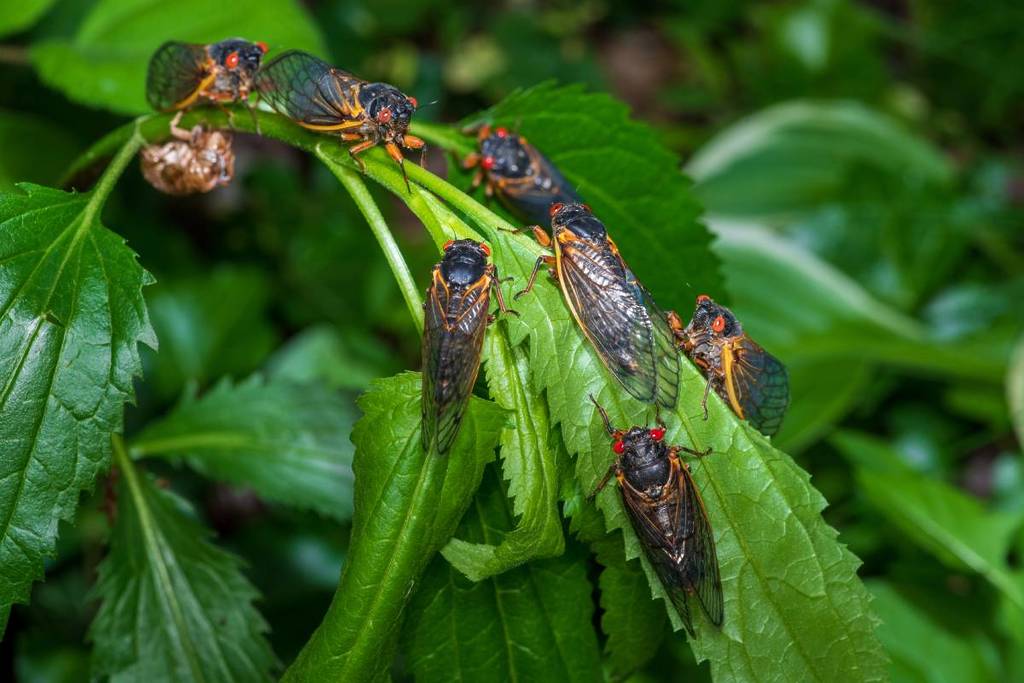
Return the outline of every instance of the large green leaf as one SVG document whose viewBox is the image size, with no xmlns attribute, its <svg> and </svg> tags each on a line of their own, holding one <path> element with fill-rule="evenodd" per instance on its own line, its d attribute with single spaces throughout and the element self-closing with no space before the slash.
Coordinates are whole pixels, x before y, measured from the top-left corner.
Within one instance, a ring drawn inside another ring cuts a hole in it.
<svg viewBox="0 0 1024 683">
<path fill-rule="evenodd" d="M 1011 541 L 1024 520 L 1024 510 L 1009 512 L 986 511 L 980 502 L 943 482 L 931 479 L 911 469 L 895 451 L 877 438 L 854 432 L 841 432 L 830 440 L 857 467 L 856 480 L 857 488 L 874 508 L 910 540 L 948 566 L 958 570 L 974 571 L 983 576 L 1019 608 L 1024 610 L 1024 596 L 1019 583 L 1012 578 L 1007 562 Z"/>
<path fill-rule="evenodd" d="M 465 124 L 487 121 L 518 129 L 558 167 L 609 228 L 627 262 L 664 307 L 689 306 L 700 291 L 725 299 L 718 259 L 708 249 L 712 237 L 697 218 L 701 208 L 689 191 L 689 181 L 681 174 L 677 157 L 662 146 L 651 128 L 630 118 L 627 106 L 605 94 L 588 93 L 580 86 L 558 87 L 549 83 L 514 93 L 494 107 L 467 120 Z"/>
<path fill-rule="evenodd" d="M 882 622 L 878 630 L 879 637 L 890 653 L 892 679 L 898 683 L 981 683 L 992 680 L 994 675 L 989 658 L 982 648 L 937 623 L 925 612 L 899 593 L 892 585 L 879 581 L 873 581 L 868 585 L 874 597 L 874 606 Z"/>
<path fill-rule="evenodd" d="M 134 457 L 160 457 L 184 461 L 206 476 L 253 488 L 268 499 L 303 508 L 310 508 L 345 522 L 351 515 L 353 478 L 351 467 L 353 448 L 348 438 L 354 419 L 352 405 L 320 384 L 279 381 L 264 382 L 258 375 L 240 384 L 223 381 L 199 399 L 187 398 L 166 417 L 148 426 L 132 441 L 131 452 Z"/>
<path fill-rule="evenodd" d="M 561 555 L 565 548 L 561 520 L 558 510 L 558 469 L 555 452 L 548 445 L 549 424 L 546 404 L 530 389 L 527 351 L 519 347 L 511 347 L 503 330 L 492 330 L 485 340 L 486 376 L 491 395 L 499 405 L 514 414 L 514 422 L 503 430 L 500 445 L 504 476 L 510 482 L 509 493 L 514 501 L 514 513 L 519 519 L 516 528 L 503 536 L 500 545 L 490 545 L 487 541 L 471 543 L 461 538 L 454 538 L 443 551 L 444 557 L 473 581 L 477 581 L 533 559 Z"/>
<path fill-rule="evenodd" d="M 146 71 L 150 55 L 167 40 L 208 43 L 236 36 L 267 42 L 273 50 L 295 48 L 326 55 L 324 44 L 317 28 L 297 0 L 239 0 L 228 3 L 210 3 L 203 0 L 180 0 L 170 3 L 159 0 L 101 0 L 91 10 L 72 39 L 49 39 L 32 47 L 32 60 L 44 81 L 77 102 L 130 115 L 149 112 L 145 96 Z"/>
<path fill-rule="evenodd" d="M 409 619 L 403 633 L 404 647 L 417 682 L 522 680 L 601 681 L 600 661 L 593 623 L 592 587 L 587 578 L 585 555 L 575 543 L 559 558 L 535 561 L 473 584 L 440 558 L 435 559 L 411 603 Z M 460 525 L 458 535 L 486 547 L 504 547 L 502 539 L 513 525 L 504 490 L 494 473 L 485 475 L 483 485 Z"/>
<path fill-rule="evenodd" d="M 110 433 L 122 429 L 123 403 L 132 397 L 132 378 L 142 370 L 137 343 L 157 346 L 140 289 L 152 281 L 121 238 L 100 224 L 98 216 L 111 185 L 103 180 L 92 195 L 70 194 L 36 185 L 20 185 L 22 192 L 0 194 L 0 388 L 0 440 L 5 444 L 0 466 L 0 631 L 14 602 L 27 600 L 30 583 L 40 576 L 44 558 L 53 554 L 59 520 L 72 518 L 81 490 L 91 487 L 97 473 L 107 468 L 110 452 Z M 137 148 L 129 144 L 116 162 L 122 170 Z"/>
<path fill-rule="evenodd" d="M 15 2 L 4 3 L 0 8 L 0 37 L 8 35 L 29 27 L 37 20 L 54 4 L 55 0 L 19 0 Z"/>
<path fill-rule="evenodd" d="M 324 620 L 286 674 L 286 680 L 377 680 L 387 671 L 397 639 L 408 594 L 438 550 L 449 540 L 479 484 L 485 464 L 490 461 L 507 417 L 505 411 L 492 403 L 475 398 L 470 401 L 460 433 L 450 453 L 443 457 L 424 455 L 420 438 L 420 374 L 405 373 L 374 382 L 358 403 L 364 414 L 354 428 L 356 486 L 352 538 L 348 558 L 334 599 Z"/>
<path fill-rule="evenodd" d="M 687 170 L 697 181 L 694 192 L 713 213 L 725 215 L 767 215 L 792 213 L 840 197 L 849 184 L 851 174 L 865 169 L 909 186 L 922 183 L 941 185 L 949 184 L 953 177 L 952 165 L 927 143 L 908 133 L 896 122 L 858 103 L 849 101 L 825 102 L 796 101 L 784 103 L 759 112 L 728 128 L 710 141 L 687 163 Z"/>
<path fill-rule="evenodd" d="M 240 560 L 207 542 L 209 534 L 179 497 L 158 487 L 122 454 L 117 463 L 123 483 L 118 487 L 117 520 L 112 533 L 110 553 L 101 565 L 95 593 L 103 600 L 89 634 L 94 643 L 93 675 L 119 681 L 268 681 L 275 658 L 264 636 L 268 627 L 251 603 L 259 596 L 240 570 Z"/>
</svg>

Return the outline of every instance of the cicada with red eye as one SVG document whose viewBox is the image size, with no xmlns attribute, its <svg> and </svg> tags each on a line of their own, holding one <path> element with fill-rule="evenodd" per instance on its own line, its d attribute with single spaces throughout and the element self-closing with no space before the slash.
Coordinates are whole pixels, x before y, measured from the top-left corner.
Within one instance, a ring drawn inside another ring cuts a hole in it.
<svg viewBox="0 0 1024 683">
<path fill-rule="evenodd" d="M 576 321 L 609 371 L 635 399 L 673 409 L 677 399 L 679 375 L 679 360 L 671 329 L 653 299 L 626 264 L 604 226 L 584 203 L 555 204 L 550 207 L 553 237 L 536 225 L 531 229 L 542 246 L 553 246 L 554 254 L 541 256 L 537 260 L 525 289 L 515 295 L 517 299 L 532 289 L 540 268 L 547 265 Z"/>
<path fill-rule="evenodd" d="M 164 43 L 151 57 L 148 68 L 146 87 L 147 100 L 153 108 L 159 111 L 181 111 L 197 103 L 208 102 L 219 104 L 246 101 L 253 88 L 253 83 L 267 49 L 267 44 L 260 42 L 255 43 L 235 38 L 207 45 L 173 41 Z"/>
<path fill-rule="evenodd" d="M 705 294 L 697 297 L 695 313 L 686 327 L 675 312 L 668 313 L 668 320 L 680 348 L 697 366 L 708 380 L 702 403 L 706 420 L 708 392 L 713 388 L 740 418 L 748 421 L 763 434 L 770 436 L 778 432 L 789 402 L 788 375 L 784 365 L 755 342 L 745 333 L 741 324 L 729 309 L 718 304 Z"/>
<path fill-rule="evenodd" d="M 185 195 L 208 192 L 218 187 L 226 185 L 233 179 L 235 158 L 232 146 L 232 134 L 226 131 L 209 130 L 198 124 L 189 131 L 171 125 L 171 132 L 175 139 L 165 143 L 145 146 L 140 152 L 140 162 L 143 175 L 152 186 L 163 193 L 174 195 Z"/>
<path fill-rule="evenodd" d="M 710 622 L 720 627 L 724 620 L 724 603 L 713 531 L 702 499 L 687 464 L 680 459 L 679 452 L 685 452 L 702 458 L 711 451 L 697 451 L 681 446 L 670 446 L 665 443 L 666 428 L 662 423 L 653 428 L 634 426 L 627 430 L 614 428 L 604 408 L 591 396 L 603 420 L 605 430 L 611 438 L 615 460 L 591 496 L 596 496 L 614 474 L 633 528 L 691 637 L 695 634 L 687 596 L 694 595 Z"/>
<path fill-rule="evenodd" d="M 479 151 L 468 155 L 463 161 L 464 169 L 478 168 L 473 180 L 473 189 L 485 182 L 485 192 L 488 197 L 495 196 L 514 214 L 527 221 L 542 222 L 547 221 L 549 207 L 554 203 L 577 203 L 581 200 L 556 167 L 522 136 L 502 127 L 494 128 L 485 124 L 478 129 L 477 138 Z"/>
<path fill-rule="evenodd" d="M 433 269 L 431 282 L 424 305 L 424 329 L 422 349 L 423 382 L 422 387 L 422 442 L 424 450 L 445 454 L 457 436 L 465 408 L 478 375 L 485 329 L 495 318 L 489 314 L 490 296 L 493 290 L 500 312 L 518 314 L 505 306 L 496 266 L 487 262 L 491 250 L 486 244 L 467 239 L 446 242 L 443 258 Z"/>
<path fill-rule="evenodd" d="M 399 164 L 408 187 L 401 148 L 424 149 L 424 140 L 407 133 L 412 116 L 418 107 L 417 99 L 406 95 L 390 84 L 368 82 L 302 51 L 290 50 L 277 57 L 262 68 L 257 79 L 257 91 L 277 111 L 309 130 L 338 134 L 343 141 L 359 142 L 349 149 L 350 156 L 364 169 L 363 163 L 356 155 L 378 144 L 383 144 L 391 157 Z"/>
</svg>

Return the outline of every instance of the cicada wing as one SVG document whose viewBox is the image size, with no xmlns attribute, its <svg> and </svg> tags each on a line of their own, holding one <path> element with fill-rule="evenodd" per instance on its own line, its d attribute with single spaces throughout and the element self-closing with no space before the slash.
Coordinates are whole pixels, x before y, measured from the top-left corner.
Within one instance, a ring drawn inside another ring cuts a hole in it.
<svg viewBox="0 0 1024 683">
<path fill-rule="evenodd" d="M 203 45 L 171 41 L 160 46 L 151 58 L 148 67 L 146 86 L 147 101 L 157 111 L 168 111 L 186 106 L 210 78 L 209 61 L 206 49 Z"/>
<path fill-rule="evenodd" d="M 488 320 L 490 276 L 484 276 L 480 281 L 461 293 L 451 292 L 436 267 L 425 310 L 423 348 L 422 438 L 424 450 L 429 450 L 433 443 L 438 454 L 446 453 L 457 436 L 463 415 L 480 367 L 482 344 Z"/>
<path fill-rule="evenodd" d="M 582 201 L 555 166 L 535 149 L 531 148 L 530 154 L 535 170 L 535 174 L 528 176 L 521 182 L 512 182 L 505 185 L 499 195 L 511 212 L 533 223 L 542 224 L 549 222 L 551 203 L 578 203 Z"/>
<path fill-rule="evenodd" d="M 624 265 L 627 281 L 632 287 L 637 300 L 641 301 L 651 321 L 656 366 L 657 388 L 656 403 L 668 409 L 675 408 L 678 392 L 680 364 L 677 344 L 666 315 L 657 305 L 648 291 L 636 278 L 630 269 Z"/>
<path fill-rule="evenodd" d="M 723 360 L 727 397 L 730 402 L 735 401 L 742 409 L 742 415 L 757 429 L 767 436 L 774 435 L 779 429 L 789 402 L 788 374 L 783 364 L 744 334 L 723 348 Z"/>
<path fill-rule="evenodd" d="M 701 497 L 690 472 L 685 468 L 678 468 L 684 513 L 681 524 L 684 535 L 682 541 L 682 559 L 681 576 L 685 592 L 695 594 L 709 620 L 720 627 L 724 619 L 724 602 L 713 530 Z"/>
<path fill-rule="evenodd" d="M 656 325 L 636 281 L 609 244 L 596 244 L 577 239 L 560 246 L 560 267 L 561 283 L 574 315 L 610 372 L 619 380 L 630 395 L 639 400 L 674 407 L 678 382 L 678 357 L 669 334 L 666 358 L 661 338 L 656 339 Z"/>
<path fill-rule="evenodd" d="M 335 74 L 344 74 L 319 58 L 300 50 L 290 50 L 283 53 L 262 67 L 256 79 L 256 88 L 273 109 L 301 124 L 313 126 L 329 126 L 338 124 L 346 118 L 343 109 L 344 96 L 339 90 Z"/>
</svg>

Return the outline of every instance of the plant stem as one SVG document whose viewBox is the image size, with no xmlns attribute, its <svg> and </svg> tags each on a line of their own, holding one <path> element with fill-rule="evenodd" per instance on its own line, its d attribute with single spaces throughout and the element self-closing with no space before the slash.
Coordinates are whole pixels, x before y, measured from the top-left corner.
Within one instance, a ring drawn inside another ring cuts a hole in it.
<svg viewBox="0 0 1024 683">
<path fill-rule="evenodd" d="M 361 177 L 353 170 L 339 166 L 331 159 L 325 158 L 320 145 L 317 145 L 316 156 L 326 163 L 329 168 L 346 188 L 369 225 L 382 250 L 405 300 L 413 321 L 421 335 L 423 331 L 423 303 L 410 271 L 392 234 L 387 223 Z"/>
<path fill-rule="evenodd" d="M 91 192 L 89 200 L 83 212 L 82 225 L 90 225 L 96 217 L 116 183 L 137 152 L 145 142 L 144 138 L 139 134 L 138 122 L 136 122 L 131 135 L 123 145 L 102 175 Z"/>
</svg>

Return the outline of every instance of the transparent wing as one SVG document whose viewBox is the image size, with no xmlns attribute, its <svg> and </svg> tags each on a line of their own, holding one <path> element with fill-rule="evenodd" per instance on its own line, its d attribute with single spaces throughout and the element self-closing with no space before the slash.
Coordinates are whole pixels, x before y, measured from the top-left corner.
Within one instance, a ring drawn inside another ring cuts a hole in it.
<svg viewBox="0 0 1024 683">
<path fill-rule="evenodd" d="M 301 124 L 313 126 L 335 126 L 349 118 L 345 112 L 346 88 L 359 82 L 353 77 L 308 53 L 289 49 L 262 67 L 256 79 L 256 87 L 261 96 L 278 112 Z"/>
<path fill-rule="evenodd" d="M 442 280 L 439 268 L 435 268 L 432 286 L 429 290 L 425 309 L 423 347 L 422 435 L 424 450 L 428 450 L 433 442 L 439 455 L 446 453 L 457 436 L 465 408 L 472 391 L 480 366 L 482 344 L 488 319 L 490 276 L 485 276 L 462 293 L 453 293 Z"/>
<path fill-rule="evenodd" d="M 780 427 L 789 402 L 788 374 L 783 364 L 745 335 L 726 346 L 723 352 L 726 382 L 730 384 L 732 393 L 741 407 L 745 418 L 757 429 L 766 435 L 774 435 Z"/>
<path fill-rule="evenodd" d="M 180 107 L 182 103 L 191 99 L 203 85 L 209 75 L 207 51 L 203 45 L 171 41 L 161 45 L 150 59 L 147 75 L 146 90 L 147 101 L 157 111 L 169 111 Z"/>
<path fill-rule="evenodd" d="M 685 592 L 695 594 L 710 621 L 718 627 L 724 622 L 724 603 L 713 531 L 700 494 L 690 473 L 685 467 L 675 468 L 679 473 L 679 484 L 685 513 L 681 520 L 682 532 L 682 564 L 680 574 Z"/>
<path fill-rule="evenodd" d="M 499 197 L 511 212 L 531 222 L 542 224 L 548 223 L 550 219 L 549 209 L 552 203 L 577 203 L 582 201 L 555 166 L 536 150 L 532 148 L 531 155 L 536 174 L 527 177 L 525 182 L 507 183 L 498 193 Z M 538 182 L 538 178 L 542 178 L 545 182 Z"/>
<path fill-rule="evenodd" d="M 609 244 L 594 244 L 577 239 L 560 246 L 560 265 L 561 283 L 574 314 L 611 373 L 621 382 L 628 393 L 639 400 L 674 407 L 678 382 L 678 358 L 669 329 L 660 316 L 655 317 L 649 309 L 649 297 Z M 660 323 L 664 331 L 656 329 Z"/>
</svg>

